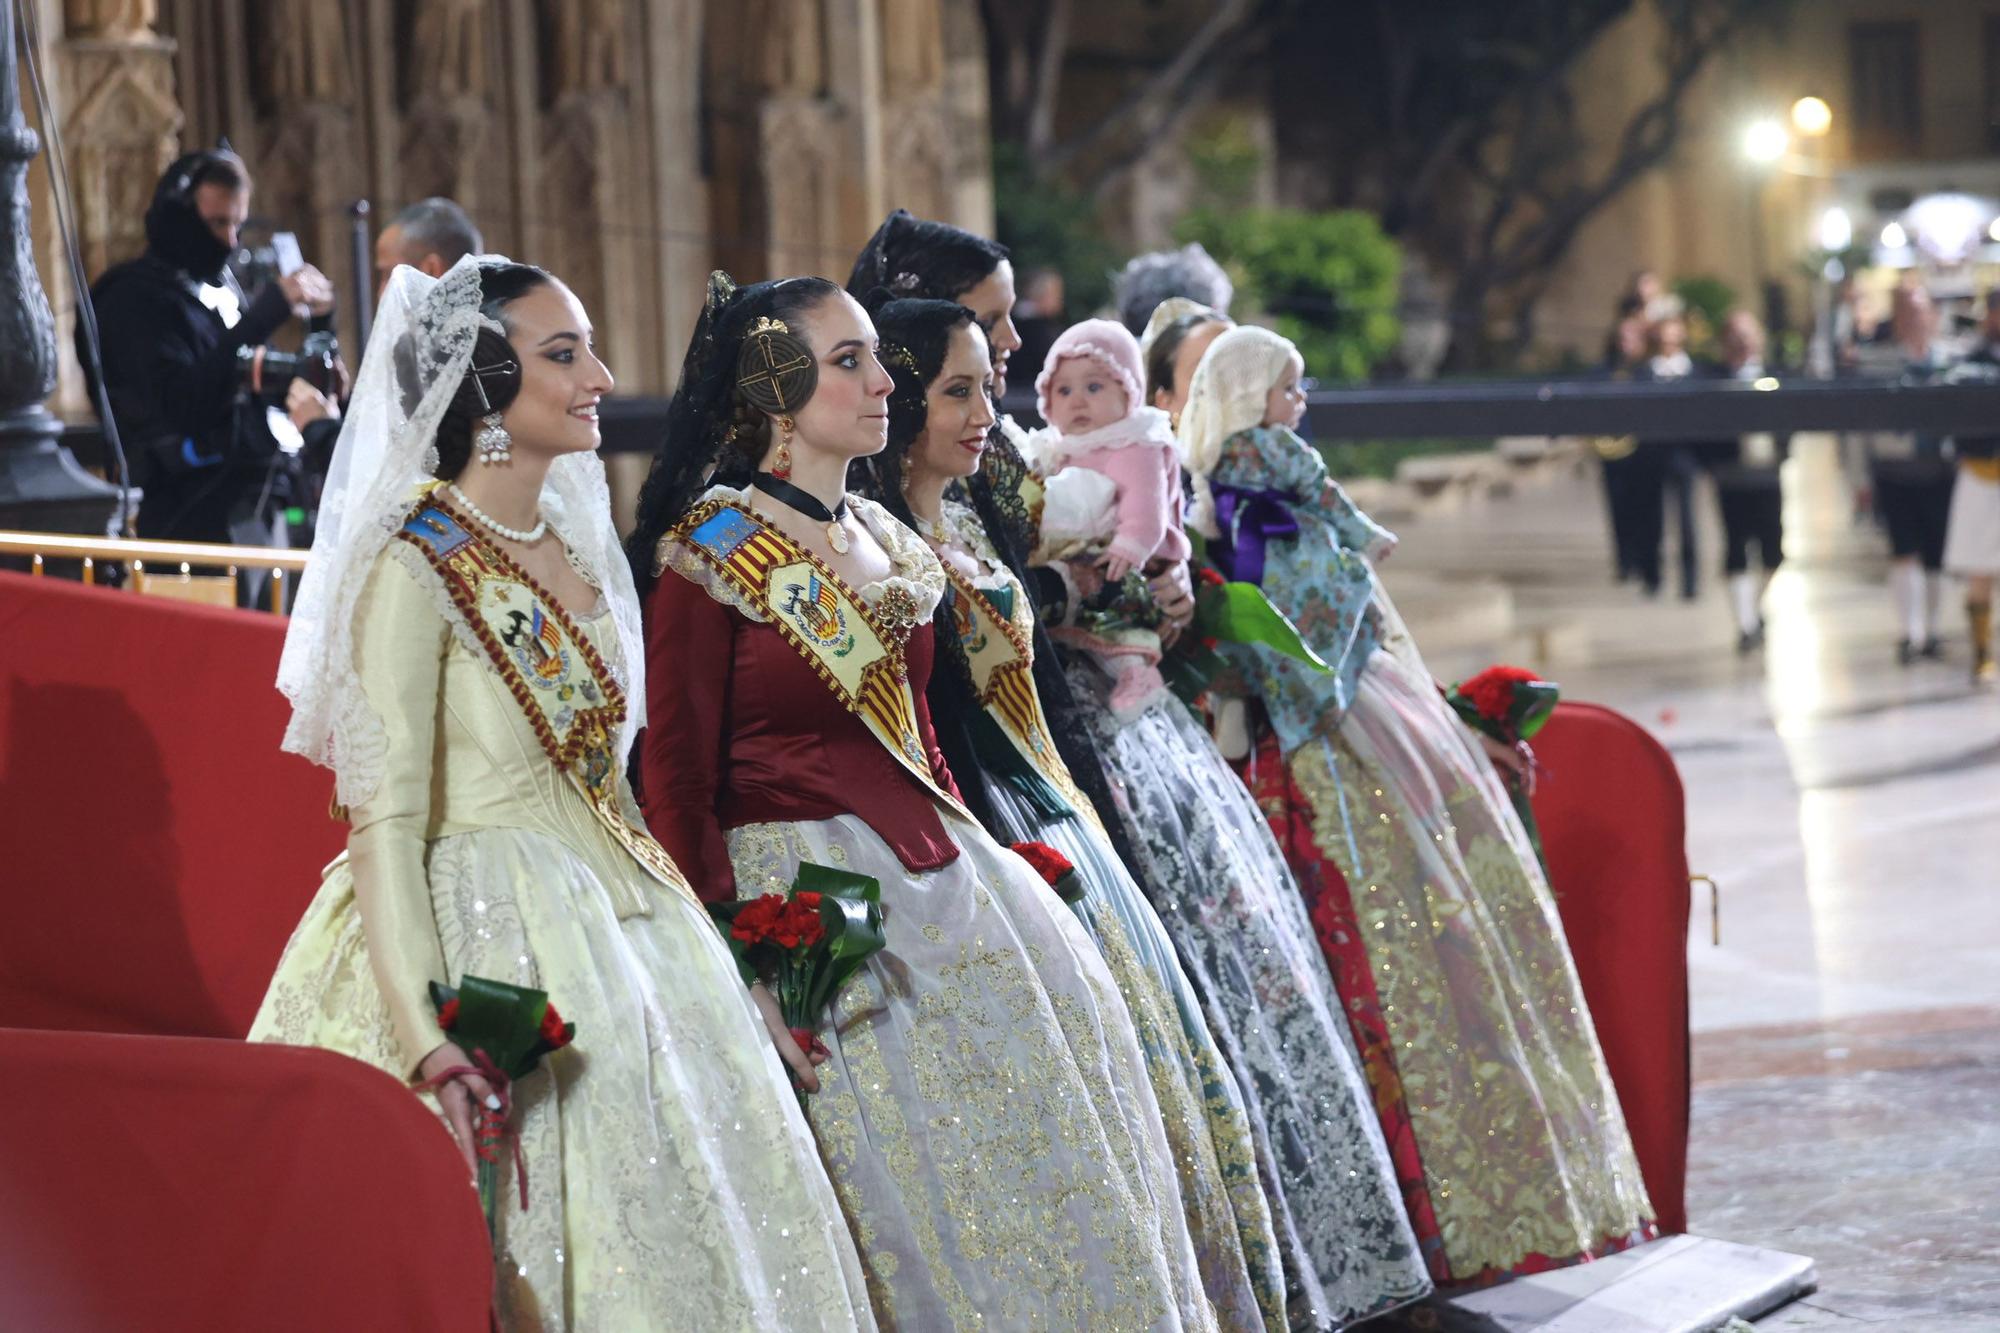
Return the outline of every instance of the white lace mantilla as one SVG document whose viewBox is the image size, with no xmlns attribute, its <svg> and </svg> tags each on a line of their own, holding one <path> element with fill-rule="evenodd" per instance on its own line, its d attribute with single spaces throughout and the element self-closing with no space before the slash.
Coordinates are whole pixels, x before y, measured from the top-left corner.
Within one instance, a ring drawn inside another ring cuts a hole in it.
<svg viewBox="0 0 2000 1333">
<path fill-rule="evenodd" d="M 329 469 L 312 549 L 286 635 L 277 683 L 294 708 L 282 747 L 335 770 L 337 801 L 351 807 L 367 801 L 381 781 L 387 744 L 383 723 L 362 692 L 354 657 L 353 620 L 369 575 L 432 477 L 437 427 L 463 379 L 481 329 L 505 330 L 482 310 L 481 267 L 508 262 L 497 256 L 466 256 L 439 280 L 400 265 L 389 278 Z M 567 548 L 568 558 L 605 595 L 621 650 L 612 671 L 628 702 L 620 740 L 621 759 L 644 720 L 643 645 L 636 593 L 612 521 L 603 463 L 594 453 L 566 455 L 552 464 L 541 495 L 541 510 Z"/>
</svg>

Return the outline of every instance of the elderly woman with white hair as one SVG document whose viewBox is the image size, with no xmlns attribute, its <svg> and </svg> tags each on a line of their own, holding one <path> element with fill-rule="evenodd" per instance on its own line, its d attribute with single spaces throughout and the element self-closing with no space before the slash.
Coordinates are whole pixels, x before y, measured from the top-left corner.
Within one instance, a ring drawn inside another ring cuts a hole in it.
<svg viewBox="0 0 2000 1333">
<path fill-rule="evenodd" d="M 1176 250 L 1151 252 L 1133 257 L 1115 277 L 1113 303 L 1120 321 L 1136 336 L 1141 334 L 1162 303 L 1177 299 L 1195 303 L 1226 319 L 1234 293 L 1232 282 L 1220 264 L 1198 243 L 1191 243 Z"/>
<path fill-rule="evenodd" d="M 1431 1278 L 1442 1285 L 1502 1279 L 1616 1250 L 1651 1234 L 1652 1212 L 1546 879 L 1487 752 L 1445 703 L 1373 569 L 1396 539 L 1357 509 L 1294 427 L 1304 413 L 1303 362 L 1291 342 L 1263 328 L 1241 327 L 1217 336 L 1194 374 L 1179 433 L 1184 459 L 1197 480 L 1193 523 L 1208 533 L 1208 554 L 1231 578 L 1258 583 L 1333 669 L 1321 672 L 1260 645 L 1223 645 L 1268 723 L 1247 775 L 1299 881 L 1364 1063 Z"/>
</svg>

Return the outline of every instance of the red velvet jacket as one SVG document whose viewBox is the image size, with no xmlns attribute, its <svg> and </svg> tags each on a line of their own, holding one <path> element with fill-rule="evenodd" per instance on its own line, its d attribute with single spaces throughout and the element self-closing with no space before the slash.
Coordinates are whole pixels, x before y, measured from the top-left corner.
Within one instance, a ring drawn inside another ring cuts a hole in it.
<svg viewBox="0 0 2000 1333">
<path fill-rule="evenodd" d="M 672 569 L 661 572 L 645 608 L 648 723 L 640 750 L 644 812 L 650 829 L 705 901 L 728 901 L 736 892 L 723 830 L 761 821 L 811 821 L 851 813 L 869 825 L 911 871 L 935 870 L 957 858 L 933 797 L 837 699 L 800 654 L 769 624 L 757 624 Z M 933 659 L 932 631 L 927 624 L 912 631 L 905 651 L 919 732 L 938 784 L 954 795 L 958 793 L 937 743 L 924 694 Z"/>
</svg>

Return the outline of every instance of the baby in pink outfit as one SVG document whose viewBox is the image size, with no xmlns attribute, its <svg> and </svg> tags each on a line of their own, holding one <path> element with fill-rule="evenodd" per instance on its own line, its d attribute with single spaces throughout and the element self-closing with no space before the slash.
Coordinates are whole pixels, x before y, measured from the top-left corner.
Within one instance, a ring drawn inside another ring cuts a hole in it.
<svg viewBox="0 0 2000 1333">
<path fill-rule="evenodd" d="M 1143 366 L 1137 340 L 1118 322 L 1093 318 L 1068 328 L 1053 344 L 1036 383 L 1040 411 L 1049 428 L 1035 434 L 1034 462 L 1046 478 L 1041 547 L 1045 554 L 1097 551 L 1107 585 L 1115 589 L 1131 574 L 1148 575 L 1188 558 L 1191 548 L 1182 523 L 1183 496 L 1178 457 L 1168 414 L 1142 403 Z M 1062 631 L 1058 636 L 1089 650 L 1117 678 L 1111 701 L 1115 712 L 1130 715 L 1164 685 L 1157 668 L 1162 646 L 1155 630 L 1128 624 Z"/>
</svg>

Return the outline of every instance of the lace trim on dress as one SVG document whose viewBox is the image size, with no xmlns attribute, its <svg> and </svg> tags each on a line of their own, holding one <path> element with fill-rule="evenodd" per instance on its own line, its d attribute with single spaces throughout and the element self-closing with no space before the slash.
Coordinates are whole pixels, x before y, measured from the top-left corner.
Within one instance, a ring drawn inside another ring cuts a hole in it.
<svg viewBox="0 0 2000 1333">
<path fill-rule="evenodd" d="M 970 557 L 980 567 L 980 573 L 970 580 L 975 588 L 994 591 L 1018 588 L 1018 582 L 993 543 L 977 512 L 967 505 L 946 497 L 941 507 L 941 521 L 947 542 L 955 549 Z"/>
<path fill-rule="evenodd" d="M 428 594 L 432 605 L 451 632 L 458 645 L 483 662 L 487 654 L 474 629 L 452 600 L 448 590 L 434 568 L 418 549 L 407 542 L 392 542 L 379 559 L 394 558 Z"/>
<path fill-rule="evenodd" d="M 865 525 L 889 557 L 895 573 L 857 588 L 855 592 L 875 610 L 889 592 L 899 590 L 909 596 L 915 606 L 915 625 L 929 621 L 944 593 L 947 580 L 940 560 L 918 533 L 899 521 L 884 506 L 863 497 L 850 495 L 849 502 L 857 519 Z"/>
</svg>

